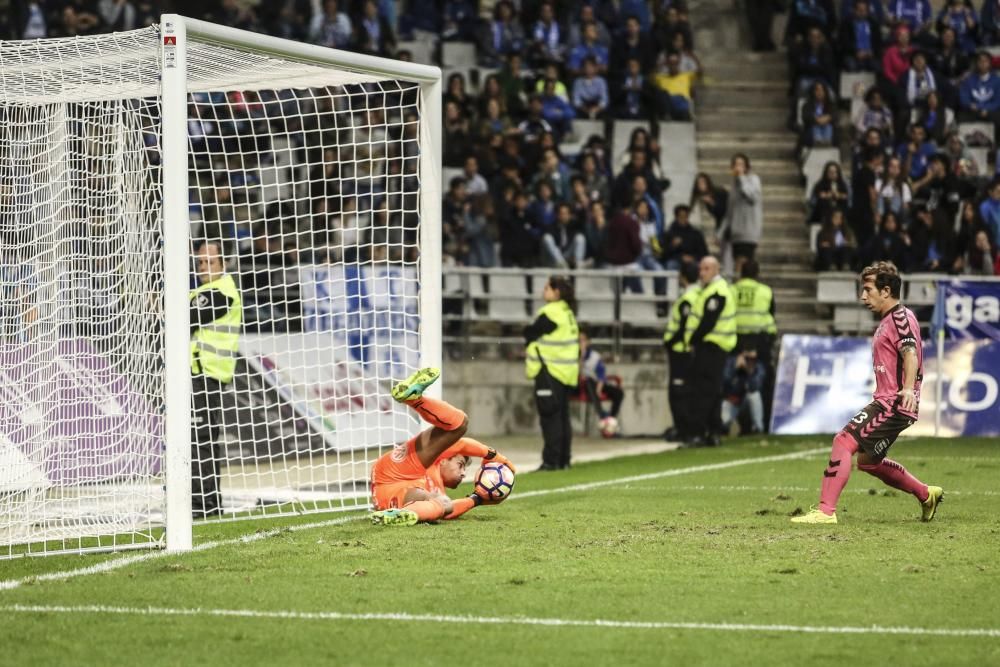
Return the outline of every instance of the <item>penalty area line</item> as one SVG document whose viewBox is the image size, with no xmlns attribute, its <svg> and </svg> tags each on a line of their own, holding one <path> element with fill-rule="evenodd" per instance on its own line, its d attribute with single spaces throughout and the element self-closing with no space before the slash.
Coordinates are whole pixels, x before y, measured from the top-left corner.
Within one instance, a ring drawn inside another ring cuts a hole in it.
<svg viewBox="0 0 1000 667">
<path fill-rule="evenodd" d="M 359 613 L 328 611 L 311 612 L 288 610 L 221 609 L 199 608 L 131 607 L 95 605 L 69 606 L 16 604 L 0 606 L 0 612 L 23 614 L 78 614 L 179 617 L 245 618 L 315 621 L 357 621 L 466 624 L 601 628 L 609 629 L 705 631 L 757 633 L 876 635 L 891 635 L 1000 638 L 1000 628 L 933 628 L 894 626 L 815 626 L 780 624 L 756 624 L 656 621 L 631 621 L 607 619 L 579 619 L 425 614 L 391 613 Z"/>
<path fill-rule="evenodd" d="M 805 458 L 828 452 L 829 448 L 817 448 L 778 455 L 745 458 L 715 463 L 671 469 L 658 472 L 520 493 L 512 495 L 507 502 L 520 498 L 528 498 L 597 488 L 737 467 L 751 464 L 777 462 Z M 0 591 L 16 589 L 25 584 L 64 580 L 82 576 L 104 573 L 145 562 L 171 556 L 183 556 L 186 552 L 172 552 L 161 550 L 107 560 L 93 565 L 72 570 L 48 573 L 17 579 L 0 581 Z M 229 539 L 202 543 L 194 546 L 192 552 L 204 551 L 220 547 L 255 542 L 285 533 L 335 526 L 367 518 L 367 512 L 362 515 L 356 515 L 318 522 L 272 528 Z"/>
</svg>

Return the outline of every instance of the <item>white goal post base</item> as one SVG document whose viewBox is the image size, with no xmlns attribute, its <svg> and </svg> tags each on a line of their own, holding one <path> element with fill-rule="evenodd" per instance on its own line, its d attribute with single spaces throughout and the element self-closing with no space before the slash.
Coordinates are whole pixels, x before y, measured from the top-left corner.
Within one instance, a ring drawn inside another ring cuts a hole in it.
<svg viewBox="0 0 1000 667">
<path fill-rule="evenodd" d="M 368 468 L 379 450 L 416 434 L 421 424 L 404 407 L 385 399 L 392 380 L 441 360 L 441 74 L 437 68 L 321 48 L 166 14 L 159 26 L 123 33 L 67 39 L 0 42 L 0 388 L 0 557 L 164 546 L 177 552 L 192 548 L 192 382 L 189 315 L 193 249 L 204 240 L 217 243 L 241 294 L 243 321 L 234 377 L 215 397 L 213 453 L 198 467 L 220 487 L 223 518 L 270 516 L 366 507 Z"/>
</svg>

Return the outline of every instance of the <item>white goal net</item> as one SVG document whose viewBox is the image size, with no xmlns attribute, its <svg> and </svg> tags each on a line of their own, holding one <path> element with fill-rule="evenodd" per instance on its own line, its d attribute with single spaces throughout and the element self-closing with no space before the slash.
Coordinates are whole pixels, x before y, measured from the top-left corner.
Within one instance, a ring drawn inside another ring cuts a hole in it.
<svg viewBox="0 0 1000 667">
<path fill-rule="evenodd" d="M 440 278 L 434 220 L 439 194 L 435 125 L 426 119 L 438 88 L 436 70 L 332 51 L 168 16 L 160 27 L 83 39 L 0 42 L 0 556 L 158 546 L 169 536 L 191 531 L 189 501 L 213 518 L 255 517 L 367 506 L 367 470 L 380 450 L 414 435 L 420 424 L 387 397 L 390 383 L 438 359 Z M 220 350 L 233 375 L 203 385 L 187 341 L 200 325 L 196 308 L 189 327 L 189 291 L 216 279 L 191 260 L 206 242 L 222 256 L 221 270 L 232 278 L 240 306 L 230 300 L 229 327 L 202 321 L 204 328 L 236 334 L 234 350 Z M 211 405 L 210 443 L 191 429 L 191 395 L 171 403 L 168 377 L 179 372 L 212 397 L 194 396 L 195 405 Z M 187 134 L 168 131 L 169 94 L 183 96 Z M 186 68 L 182 91 L 171 89 L 169 70 Z M 184 141 L 186 168 L 167 158 Z M 169 254 L 186 245 L 183 259 Z"/>
</svg>

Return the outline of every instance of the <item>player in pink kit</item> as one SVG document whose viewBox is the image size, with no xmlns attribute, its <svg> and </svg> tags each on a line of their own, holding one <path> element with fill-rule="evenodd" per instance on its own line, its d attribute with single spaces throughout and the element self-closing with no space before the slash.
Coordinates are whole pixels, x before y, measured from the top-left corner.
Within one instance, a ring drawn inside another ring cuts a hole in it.
<svg viewBox="0 0 1000 667">
<path fill-rule="evenodd" d="M 861 302 L 882 317 L 872 340 L 873 363 L 876 380 L 875 399 L 856 415 L 834 438 L 829 462 L 822 483 L 819 507 L 806 514 L 792 518 L 792 522 L 814 524 L 837 524 L 836 507 L 838 499 L 850 476 L 853 456 L 858 450 L 858 469 L 876 477 L 888 485 L 913 495 L 921 502 L 922 520 L 930 522 L 943 498 L 943 488 L 923 484 L 898 463 L 885 457 L 888 450 L 902 431 L 917 421 L 922 371 L 922 345 L 917 321 L 913 313 L 899 302 L 901 281 L 897 268 L 890 262 L 878 262 L 862 270 Z"/>
</svg>

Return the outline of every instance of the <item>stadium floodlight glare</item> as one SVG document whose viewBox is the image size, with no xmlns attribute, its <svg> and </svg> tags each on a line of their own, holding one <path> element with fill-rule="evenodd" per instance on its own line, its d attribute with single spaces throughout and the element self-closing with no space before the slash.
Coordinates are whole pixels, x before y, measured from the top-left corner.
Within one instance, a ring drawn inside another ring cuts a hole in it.
<svg viewBox="0 0 1000 667">
<path fill-rule="evenodd" d="M 159 25 L 128 32 L 75 38 L 0 42 L 0 559 L 24 555 L 156 547 L 182 551 L 192 547 L 190 297 L 193 249 L 201 240 L 219 240 L 244 303 L 236 374 L 220 396 L 221 426 L 216 455 L 226 519 L 367 507 L 366 471 L 380 448 L 405 440 L 420 428 L 414 416 L 387 398 L 390 383 L 421 366 L 441 365 L 441 88 L 440 69 L 284 40 L 167 14 Z"/>
</svg>

